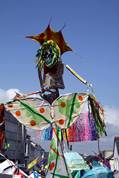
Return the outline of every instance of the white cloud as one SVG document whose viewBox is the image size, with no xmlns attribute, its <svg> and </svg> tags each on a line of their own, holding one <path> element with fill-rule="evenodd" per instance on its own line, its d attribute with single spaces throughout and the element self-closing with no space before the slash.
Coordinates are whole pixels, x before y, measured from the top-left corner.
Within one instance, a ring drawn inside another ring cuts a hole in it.
<svg viewBox="0 0 119 178">
<path fill-rule="evenodd" d="M 118 107 L 114 107 L 113 105 L 113 107 L 109 106 L 105 106 L 104 108 L 105 112 L 105 122 L 109 124 L 112 124 L 114 126 L 119 127 L 119 108 Z"/>
<path fill-rule="evenodd" d="M 10 101 L 15 97 L 16 93 L 20 93 L 21 92 L 17 89 L 12 89 L 6 90 L 0 89 L 0 103 L 4 103 L 4 104 Z"/>
</svg>

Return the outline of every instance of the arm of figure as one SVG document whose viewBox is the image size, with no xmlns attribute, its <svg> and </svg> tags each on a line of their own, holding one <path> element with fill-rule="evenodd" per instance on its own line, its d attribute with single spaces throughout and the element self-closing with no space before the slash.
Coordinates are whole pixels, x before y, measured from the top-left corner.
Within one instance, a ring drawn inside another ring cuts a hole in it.
<svg viewBox="0 0 119 178">
<path fill-rule="evenodd" d="M 65 65 L 66 67 L 76 78 L 89 87 L 93 88 L 92 87 L 92 84 L 87 82 L 86 80 L 77 73 L 70 67 L 67 65 Z"/>
</svg>

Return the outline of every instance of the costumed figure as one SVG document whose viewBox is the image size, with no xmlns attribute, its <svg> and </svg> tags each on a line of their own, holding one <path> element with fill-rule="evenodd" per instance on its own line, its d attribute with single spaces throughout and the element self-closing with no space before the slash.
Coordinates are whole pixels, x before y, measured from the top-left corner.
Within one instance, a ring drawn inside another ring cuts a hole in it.
<svg viewBox="0 0 119 178">
<path fill-rule="evenodd" d="M 27 36 L 27 37 L 35 40 L 40 43 L 41 46 L 36 55 L 37 59 L 37 66 L 41 89 L 41 98 L 38 91 L 34 98 L 31 93 L 31 95 L 18 96 L 10 103 L 6 103 L 5 107 L 17 120 L 26 126 L 30 128 L 42 131 L 51 128 L 52 132 L 51 139 L 50 150 L 48 158 L 47 169 L 48 171 L 46 177 L 50 177 L 54 178 L 58 177 L 73 178 L 67 164 L 64 154 L 63 142 L 66 141 L 68 146 L 68 142 L 77 141 L 97 140 L 101 136 L 105 133 L 105 127 L 103 114 L 103 110 L 96 100 L 95 97 L 88 93 L 76 93 L 66 94 L 59 97 L 59 89 L 64 89 L 63 74 L 64 68 L 64 64 L 62 63 L 61 56 L 65 51 L 71 51 L 71 49 L 66 43 L 63 37 L 61 30 L 57 32 L 53 31 L 48 24 L 48 26 L 45 31 L 38 35 L 34 36 Z M 72 74 L 89 87 L 92 86 L 67 65 L 65 66 Z M 42 171 L 43 175 L 45 173 Z"/>
</svg>

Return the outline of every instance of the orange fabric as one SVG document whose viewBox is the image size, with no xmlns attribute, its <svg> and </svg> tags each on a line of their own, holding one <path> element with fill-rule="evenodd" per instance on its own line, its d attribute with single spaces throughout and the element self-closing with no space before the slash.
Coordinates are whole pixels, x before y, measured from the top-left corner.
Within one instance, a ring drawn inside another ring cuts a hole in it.
<svg viewBox="0 0 119 178">
<path fill-rule="evenodd" d="M 27 36 L 25 37 L 30 38 L 38 42 L 42 45 L 45 41 L 49 40 L 53 40 L 59 47 L 61 51 L 61 54 L 63 54 L 63 53 L 68 51 L 72 51 L 72 50 L 67 44 L 64 39 L 62 32 L 60 31 L 57 32 L 52 30 L 50 26 L 49 24 L 45 31 L 37 35 L 33 36 Z"/>
</svg>

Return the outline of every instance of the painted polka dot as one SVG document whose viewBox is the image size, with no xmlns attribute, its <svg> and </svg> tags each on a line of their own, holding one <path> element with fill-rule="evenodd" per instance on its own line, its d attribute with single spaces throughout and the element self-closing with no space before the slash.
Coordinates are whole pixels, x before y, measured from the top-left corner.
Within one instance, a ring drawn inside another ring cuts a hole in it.
<svg viewBox="0 0 119 178">
<path fill-rule="evenodd" d="M 17 110 L 19 111 L 16 111 L 15 113 L 17 117 L 21 116 L 21 111 Z"/>
<path fill-rule="evenodd" d="M 35 120 L 31 120 L 30 123 L 31 126 L 35 126 L 36 125 L 36 121 Z"/>
<path fill-rule="evenodd" d="M 44 113 L 45 111 L 45 109 L 43 107 L 39 109 L 40 114 L 41 113 Z"/>
<path fill-rule="evenodd" d="M 8 107 L 11 108 L 13 107 L 13 104 L 8 104 Z"/>
<path fill-rule="evenodd" d="M 66 105 L 66 103 L 65 102 L 61 102 L 60 105 L 63 109 Z"/>
<path fill-rule="evenodd" d="M 55 163 L 53 162 L 51 163 L 50 163 L 49 167 L 50 171 L 53 170 L 54 166 L 55 168 Z"/>
<path fill-rule="evenodd" d="M 78 99 L 81 101 L 83 101 L 83 97 L 81 96 L 82 95 L 78 96 Z"/>
<path fill-rule="evenodd" d="M 65 119 L 61 119 L 58 121 L 60 125 L 63 125 L 65 121 L 63 120 Z"/>
</svg>

